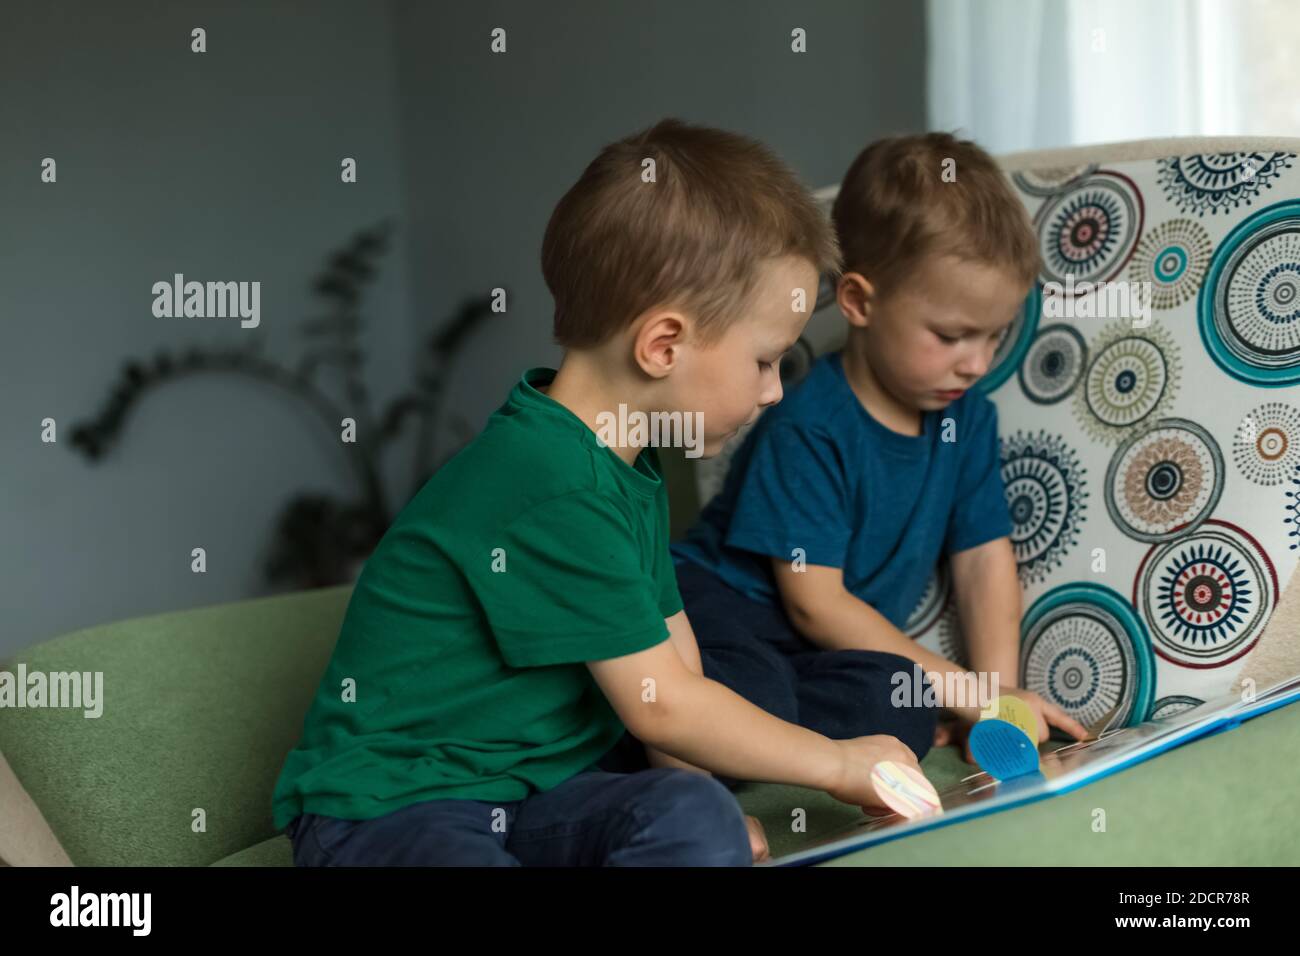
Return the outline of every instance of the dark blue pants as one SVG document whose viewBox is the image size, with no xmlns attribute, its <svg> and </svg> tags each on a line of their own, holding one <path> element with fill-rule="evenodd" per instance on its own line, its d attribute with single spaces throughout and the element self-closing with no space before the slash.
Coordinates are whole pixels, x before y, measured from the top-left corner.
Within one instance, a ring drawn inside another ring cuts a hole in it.
<svg viewBox="0 0 1300 956">
<path fill-rule="evenodd" d="M 836 740 L 871 735 L 893 735 L 913 750 L 920 761 L 933 745 L 939 707 L 893 706 L 894 675 L 905 672 L 910 687 L 915 662 L 896 654 L 862 650 L 825 650 L 811 643 L 798 631 L 782 608 L 773 608 L 751 600 L 706 569 L 685 560 L 677 565 L 677 580 L 686 611 L 699 645 L 705 676 L 722 683 L 752 703 L 775 716 Z"/>
<path fill-rule="evenodd" d="M 932 746 L 940 708 L 919 706 L 894 707 L 891 701 L 895 674 L 906 673 L 910 690 L 915 662 L 895 654 L 860 650 L 826 651 L 809 642 L 794 626 L 783 610 L 754 602 L 709 571 L 688 561 L 676 565 L 678 586 L 699 647 L 705 676 L 718 681 L 768 713 L 836 740 L 873 735 L 894 735 L 922 759 Z M 643 745 L 627 733 L 598 765 L 613 772 L 634 772 L 649 767 Z M 721 776 L 715 779 L 732 789 L 741 781 Z"/>
<path fill-rule="evenodd" d="M 370 820 L 354 821 L 307 813 L 291 822 L 286 831 L 292 843 L 295 866 L 750 866 L 752 853 L 742 811 L 734 796 L 713 778 L 687 770 L 659 768 L 631 774 L 586 770 L 554 788 L 517 801 L 435 800 L 419 802 Z"/>
</svg>

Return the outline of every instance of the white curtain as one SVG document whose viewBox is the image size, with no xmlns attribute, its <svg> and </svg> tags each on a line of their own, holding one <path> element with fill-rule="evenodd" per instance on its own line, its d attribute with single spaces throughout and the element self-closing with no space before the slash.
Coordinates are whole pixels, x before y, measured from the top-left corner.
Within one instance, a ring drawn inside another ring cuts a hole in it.
<svg viewBox="0 0 1300 956">
<path fill-rule="evenodd" d="M 994 153 L 1178 135 L 1231 135 L 1244 133 L 1239 32 L 1245 28 L 1251 4 L 1230 0 L 927 0 L 929 126 L 934 129 L 959 130 Z M 1250 29 L 1269 29 L 1267 24 L 1253 23 Z"/>
</svg>

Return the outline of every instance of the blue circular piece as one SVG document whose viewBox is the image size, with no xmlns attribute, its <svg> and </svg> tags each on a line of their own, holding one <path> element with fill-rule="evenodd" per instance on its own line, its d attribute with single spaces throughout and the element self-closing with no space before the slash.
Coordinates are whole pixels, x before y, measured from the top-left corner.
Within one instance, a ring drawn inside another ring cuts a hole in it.
<svg viewBox="0 0 1300 956">
<path fill-rule="evenodd" d="M 1036 743 L 1031 741 L 1025 732 L 1011 723 L 998 719 L 981 719 L 972 726 L 969 735 L 969 744 L 971 752 L 982 769 L 998 780 L 1005 780 L 1033 773 L 1039 769 L 1039 756 Z"/>
</svg>

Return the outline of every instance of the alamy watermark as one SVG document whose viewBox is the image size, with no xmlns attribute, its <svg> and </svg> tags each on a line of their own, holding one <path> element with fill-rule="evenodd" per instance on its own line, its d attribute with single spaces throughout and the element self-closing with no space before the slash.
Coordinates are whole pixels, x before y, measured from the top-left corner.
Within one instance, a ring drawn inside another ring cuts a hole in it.
<svg viewBox="0 0 1300 956">
<path fill-rule="evenodd" d="M 918 663 L 909 671 L 897 671 L 891 677 L 891 705 L 897 708 L 916 707 L 976 708 L 984 712 L 991 712 L 1000 693 L 1000 678 L 998 672 L 924 672 Z M 942 703 L 939 694 L 940 686 L 943 690 Z"/>
<path fill-rule="evenodd" d="M 133 936 L 148 936 L 151 931 L 151 910 L 152 894 L 148 892 L 97 893 L 81 891 L 75 883 L 67 893 L 60 892 L 51 896 L 50 925 L 54 927 L 118 927 L 131 928 Z"/>
<path fill-rule="evenodd" d="M 103 672 L 27 671 L 26 665 L 19 663 L 15 672 L 0 669 L 0 708 L 64 708 L 83 709 L 85 719 L 99 718 L 103 712 Z"/>
<path fill-rule="evenodd" d="M 1127 318 L 1132 320 L 1132 327 L 1140 329 L 1150 326 L 1153 291 L 1152 283 L 1144 281 L 1075 281 L 1073 274 L 1067 274 L 1065 284 L 1054 281 L 1043 283 L 1042 315 L 1048 318 Z"/>
<path fill-rule="evenodd" d="M 603 410 L 596 417 L 596 434 L 598 442 L 605 447 L 680 447 L 686 449 L 685 458 L 700 458 L 703 452 L 703 412 L 645 412 L 638 410 L 629 411 L 626 404 L 620 403 L 617 413 Z"/>
<path fill-rule="evenodd" d="M 161 281 L 154 283 L 151 290 L 155 297 L 152 308 L 154 317 L 166 318 L 181 317 L 214 318 L 240 317 L 241 328 L 256 328 L 260 323 L 260 281 L 216 282 L 185 281 L 182 273 L 176 273 L 171 283 Z"/>
</svg>

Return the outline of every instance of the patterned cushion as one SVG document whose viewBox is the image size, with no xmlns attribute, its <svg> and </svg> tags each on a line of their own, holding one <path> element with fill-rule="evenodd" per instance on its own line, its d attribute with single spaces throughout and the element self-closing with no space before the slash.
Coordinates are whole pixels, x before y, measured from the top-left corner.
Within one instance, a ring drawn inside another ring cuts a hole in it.
<svg viewBox="0 0 1300 956">
<path fill-rule="evenodd" d="M 1261 638 L 1300 554 L 1300 170 L 1294 141 L 1280 148 L 1140 157 L 1139 143 L 1071 152 L 1075 162 L 1047 167 L 1003 162 L 1037 229 L 1044 268 L 981 386 L 998 407 L 1005 486 L 1023 595 L 1021 681 L 1089 725 L 1110 713 L 1112 727 L 1169 715 L 1230 690 Z M 906 629 L 923 645 L 966 662 L 946 567 L 940 565 Z M 701 500 L 719 485 L 722 462 L 701 470 Z M 1299 634 L 1268 637 L 1300 643 Z"/>
</svg>

